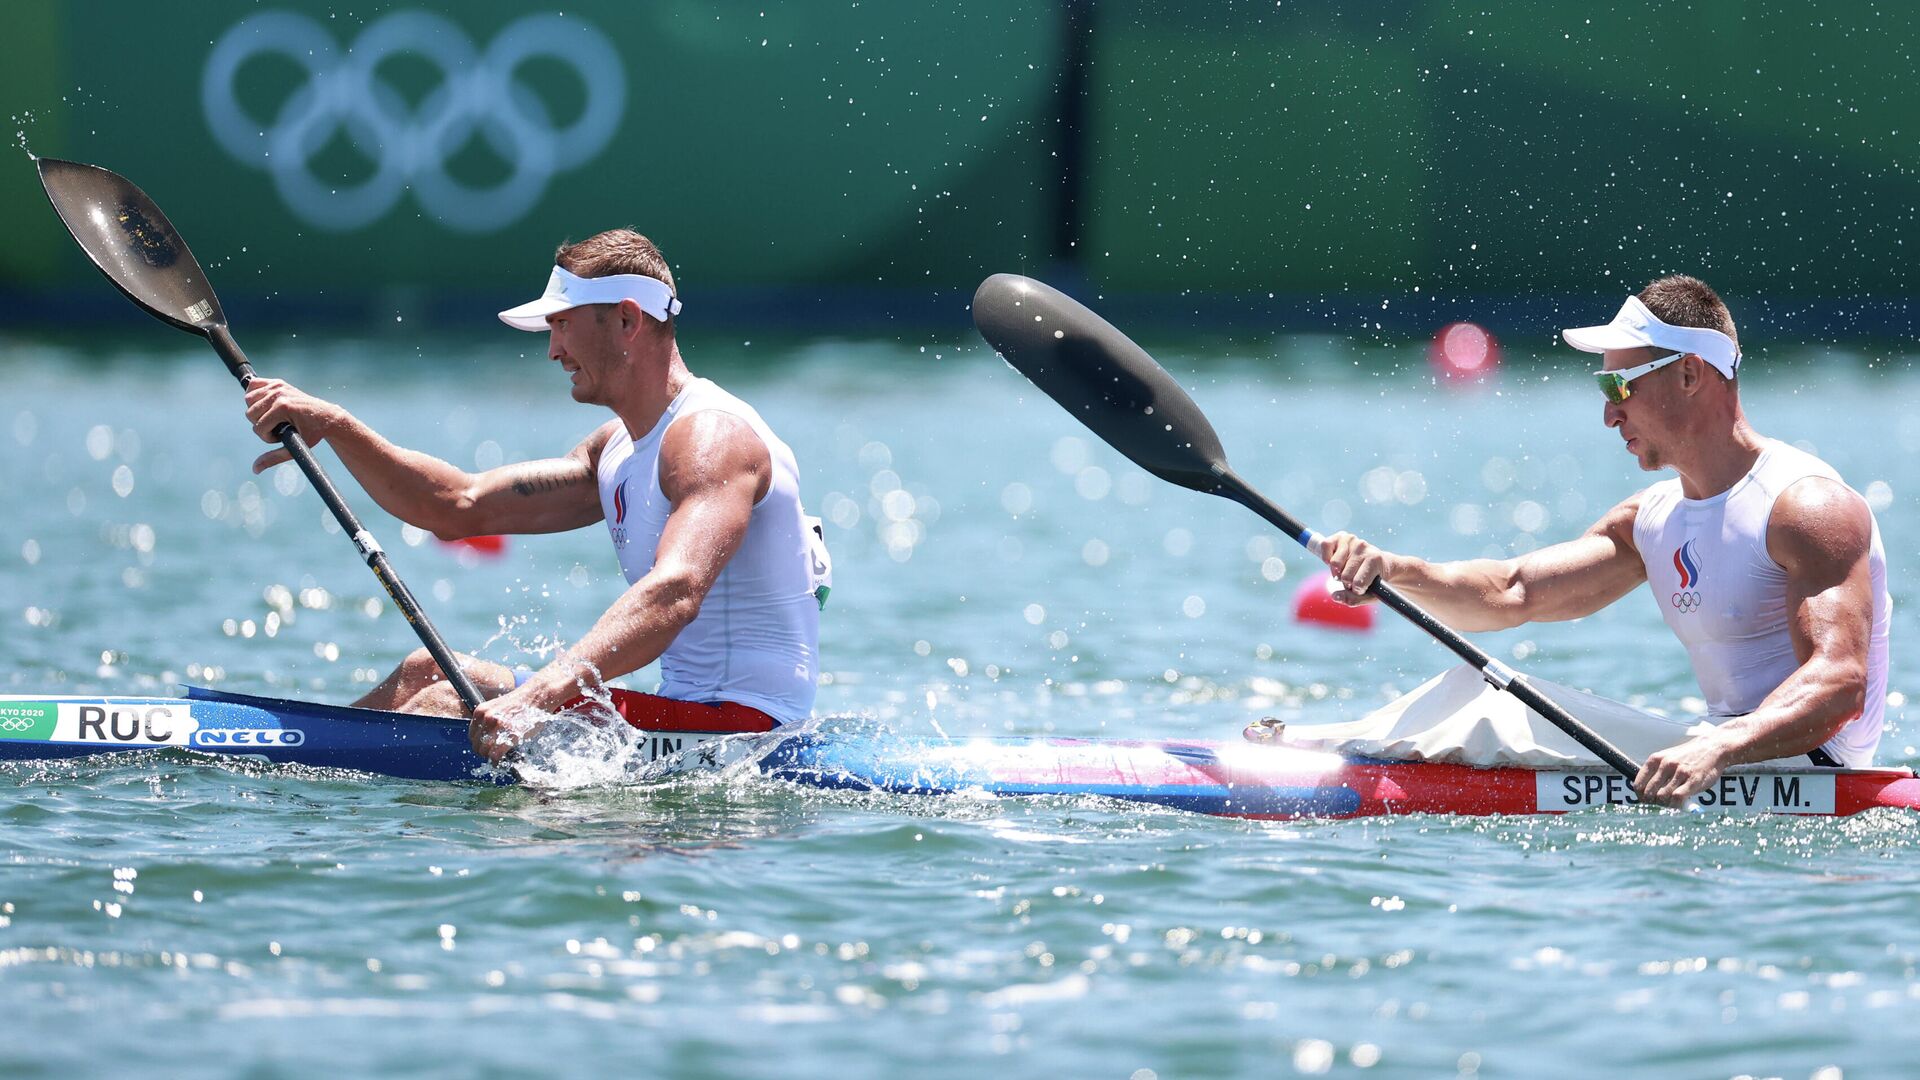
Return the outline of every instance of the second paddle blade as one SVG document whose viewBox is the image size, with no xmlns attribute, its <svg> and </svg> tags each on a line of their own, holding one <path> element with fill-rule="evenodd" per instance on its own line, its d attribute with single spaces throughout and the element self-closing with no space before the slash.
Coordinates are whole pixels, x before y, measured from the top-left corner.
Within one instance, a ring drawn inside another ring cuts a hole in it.
<svg viewBox="0 0 1920 1080">
<path fill-rule="evenodd" d="M 138 306 L 175 327 L 204 336 L 211 325 L 224 324 L 224 314 L 196 259 L 162 211 L 142 190 L 117 173 L 94 165 L 41 157 L 35 160 L 43 187 L 68 230 L 103 274 Z"/>
<path fill-rule="evenodd" d="M 1168 373 L 1126 335 L 1080 303 L 1041 282 L 1018 275 L 996 274 L 980 284 L 972 306 L 977 331 L 1007 362 L 1099 436 L 1144 469 L 1165 480 L 1205 493 L 1216 493 L 1226 462 L 1218 437 L 1200 409 Z"/>
</svg>

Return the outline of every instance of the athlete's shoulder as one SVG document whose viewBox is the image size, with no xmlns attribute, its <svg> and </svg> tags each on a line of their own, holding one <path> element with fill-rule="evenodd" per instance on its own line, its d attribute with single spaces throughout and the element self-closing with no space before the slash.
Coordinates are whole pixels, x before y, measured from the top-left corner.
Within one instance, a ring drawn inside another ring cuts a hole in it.
<svg viewBox="0 0 1920 1080">
<path fill-rule="evenodd" d="M 772 447 L 783 445 L 755 408 L 743 399 L 706 378 L 696 378 L 689 386 L 676 416 L 663 437 L 661 455 L 691 452 L 702 453 L 724 448 L 725 444 L 734 443 L 757 458 L 764 458 Z M 706 449 L 697 450 L 690 444 L 698 444 Z M 718 439 L 722 445 L 716 448 L 713 444 Z"/>
<path fill-rule="evenodd" d="M 707 411 L 718 411 L 732 414 L 752 422 L 764 423 L 757 410 L 743 398 L 708 378 L 701 377 L 694 380 L 689 386 L 689 393 L 681 411 L 681 416 L 688 416 Z"/>
<path fill-rule="evenodd" d="M 603 448 L 617 435 L 626 434 L 624 422 L 616 416 L 608 420 L 596 428 L 582 441 L 581 446 L 597 449 Z"/>
<path fill-rule="evenodd" d="M 1864 498 L 1837 477 L 1818 474 L 1807 474 L 1785 488 L 1775 501 L 1773 519 L 1776 524 L 1783 520 L 1783 514 L 1789 521 L 1828 516 L 1849 516 L 1858 514 L 1864 522 L 1870 513 Z"/>
<path fill-rule="evenodd" d="M 1665 514 L 1685 498 L 1680 479 L 1675 477 L 1654 483 L 1636 492 L 1623 501 L 1615 508 L 1616 513 L 1624 510 L 1635 527 L 1656 527 Z"/>
<path fill-rule="evenodd" d="M 662 459 L 726 452 L 736 446 L 760 446 L 760 441 L 748 418 L 730 410 L 718 408 L 703 408 L 696 411 L 683 411 L 668 427 L 660 442 Z"/>
<path fill-rule="evenodd" d="M 1610 538 L 1626 550 L 1634 550 L 1637 546 L 1635 535 L 1640 505 L 1645 492 L 1636 492 L 1610 508 L 1589 526 L 1584 535 Z"/>
<path fill-rule="evenodd" d="M 1777 492 L 1805 477 L 1823 477 L 1844 484 L 1844 480 L 1836 468 L 1812 451 L 1777 439 L 1765 439 L 1765 447 L 1762 460 L 1756 465 L 1756 471 L 1767 484 Z"/>
<path fill-rule="evenodd" d="M 661 490 L 674 503 L 694 491 L 723 486 L 738 480 L 750 480 L 757 500 L 764 491 L 772 466 L 768 448 L 745 418 L 721 409 L 704 409 L 678 418 L 661 437 L 659 464 Z"/>
<path fill-rule="evenodd" d="M 1857 515 L 1871 528 L 1872 513 L 1863 497 L 1848 484 L 1835 467 L 1809 450 L 1769 438 L 1763 462 L 1755 470 L 1772 500 L 1769 512 L 1769 533 L 1780 527 L 1792 528 L 1833 515 L 1848 517 Z"/>
<path fill-rule="evenodd" d="M 596 428 L 579 443 L 569 455 L 587 464 L 589 468 L 597 471 L 600 460 L 608 446 L 613 442 L 616 436 L 625 434 L 624 424 L 619 418 L 615 417 Z"/>
<path fill-rule="evenodd" d="M 1789 567 L 1811 560 L 1849 565 L 1871 551 L 1874 528 L 1871 511 L 1863 497 L 1832 475 L 1806 474 L 1782 490 L 1773 503 L 1767 529 L 1767 548 L 1777 563 Z"/>
</svg>

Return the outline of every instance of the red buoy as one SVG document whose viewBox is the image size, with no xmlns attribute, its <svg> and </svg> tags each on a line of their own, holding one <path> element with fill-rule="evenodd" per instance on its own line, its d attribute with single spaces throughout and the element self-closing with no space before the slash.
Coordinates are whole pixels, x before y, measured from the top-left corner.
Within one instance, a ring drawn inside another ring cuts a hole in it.
<svg viewBox="0 0 1920 1080">
<path fill-rule="evenodd" d="M 445 546 L 463 553 L 470 552 L 477 555 L 488 557 L 497 557 L 504 554 L 507 546 L 507 538 L 502 535 L 483 535 L 450 540 L 439 541 Z"/>
<path fill-rule="evenodd" d="M 1428 351 L 1429 361 L 1437 373 L 1447 380 L 1473 380 L 1483 378 L 1496 370 L 1500 362 L 1500 346 L 1491 333 L 1471 322 L 1455 322 L 1442 327 L 1435 333 Z"/>
<path fill-rule="evenodd" d="M 1293 610 L 1296 621 L 1354 631 L 1371 631 L 1374 621 L 1374 605 L 1350 606 L 1335 600 L 1332 594 L 1340 585 L 1324 570 L 1310 576 L 1296 591 L 1293 600 Z"/>
</svg>

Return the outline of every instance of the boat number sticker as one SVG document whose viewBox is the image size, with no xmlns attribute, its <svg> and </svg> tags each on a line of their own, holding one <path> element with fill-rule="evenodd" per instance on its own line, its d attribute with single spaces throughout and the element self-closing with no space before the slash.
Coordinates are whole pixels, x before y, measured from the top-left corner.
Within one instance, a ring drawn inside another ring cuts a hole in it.
<svg viewBox="0 0 1920 1080">
<path fill-rule="evenodd" d="M 1829 816 L 1835 812 L 1835 776 L 1823 773 L 1735 773 L 1724 774 L 1715 784 L 1692 799 L 1697 809 L 1741 813 L 1772 813 Z M 1564 812 L 1613 804 L 1638 803 L 1628 779 L 1614 772 L 1536 772 L 1537 803 L 1539 812 Z"/>
</svg>

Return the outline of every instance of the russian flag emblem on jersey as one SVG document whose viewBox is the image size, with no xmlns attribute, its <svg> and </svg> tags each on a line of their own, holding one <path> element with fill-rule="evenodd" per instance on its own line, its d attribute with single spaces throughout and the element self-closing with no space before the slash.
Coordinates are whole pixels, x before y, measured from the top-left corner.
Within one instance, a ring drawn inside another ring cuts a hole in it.
<svg viewBox="0 0 1920 1080">
<path fill-rule="evenodd" d="M 622 479 L 617 486 L 613 495 L 613 499 L 615 511 L 615 525 L 623 524 L 626 511 L 626 499 L 625 494 L 626 480 Z"/>
<path fill-rule="evenodd" d="M 1698 588 L 1701 578 L 1701 570 L 1694 548 L 1694 542 L 1690 540 L 1674 551 L 1673 561 L 1678 577 L 1678 590 L 1671 596 L 1671 602 L 1678 611 L 1685 613 L 1698 609 L 1703 601 Z"/>
<path fill-rule="evenodd" d="M 1679 585 L 1683 590 L 1697 585 L 1700 579 L 1700 570 L 1693 549 L 1695 545 L 1689 540 L 1674 552 L 1674 563 L 1679 575 Z"/>
</svg>

